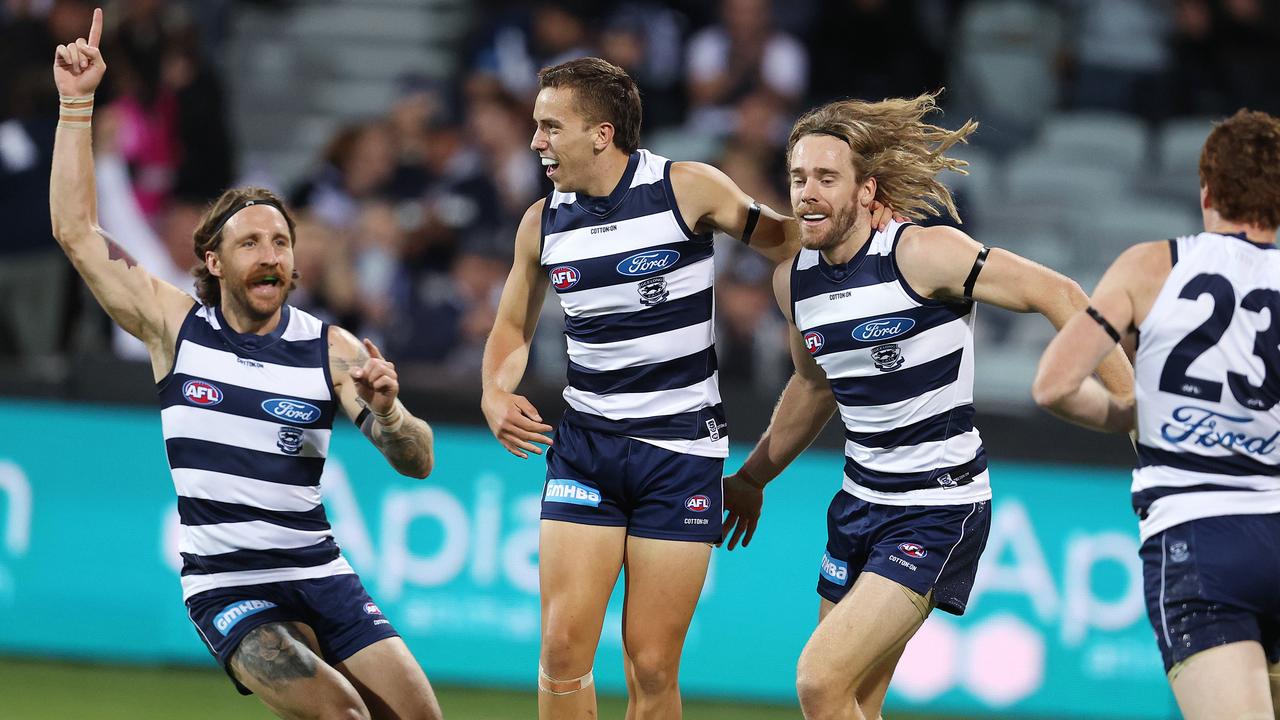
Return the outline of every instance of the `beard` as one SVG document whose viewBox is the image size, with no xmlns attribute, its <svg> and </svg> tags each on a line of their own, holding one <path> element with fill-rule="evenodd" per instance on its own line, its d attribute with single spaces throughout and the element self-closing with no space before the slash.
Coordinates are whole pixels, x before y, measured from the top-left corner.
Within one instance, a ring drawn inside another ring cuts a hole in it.
<svg viewBox="0 0 1280 720">
<path fill-rule="evenodd" d="M 841 243 L 849 234 L 855 226 L 857 218 L 857 208 L 855 204 L 849 204 L 837 213 L 828 215 L 827 221 L 822 228 L 814 229 L 808 228 L 801 220 L 800 231 L 800 238 L 801 246 L 806 249 L 822 251 L 830 250 Z M 804 214 L 797 210 L 795 217 L 799 218 Z"/>
</svg>

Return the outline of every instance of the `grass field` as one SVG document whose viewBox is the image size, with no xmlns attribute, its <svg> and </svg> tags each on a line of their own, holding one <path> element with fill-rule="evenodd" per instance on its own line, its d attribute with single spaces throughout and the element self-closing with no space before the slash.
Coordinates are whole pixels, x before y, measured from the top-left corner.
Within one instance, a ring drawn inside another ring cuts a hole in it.
<svg viewBox="0 0 1280 720">
<path fill-rule="evenodd" d="M 258 700 L 239 696 L 219 669 L 111 666 L 17 659 L 0 659 L 0 718 L 7 720 L 153 720 L 196 719 L 200 720 L 265 719 L 273 717 Z M 534 694 L 448 686 L 436 688 L 447 720 L 525 720 L 536 717 L 536 700 Z M 685 717 L 691 720 L 778 720 L 800 718 L 797 707 L 750 705 L 716 702 L 689 701 L 685 706 Z M 626 699 L 613 697 L 600 698 L 600 718 L 623 718 Z M 912 720 L 896 713 L 893 720 Z"/>
</svg>

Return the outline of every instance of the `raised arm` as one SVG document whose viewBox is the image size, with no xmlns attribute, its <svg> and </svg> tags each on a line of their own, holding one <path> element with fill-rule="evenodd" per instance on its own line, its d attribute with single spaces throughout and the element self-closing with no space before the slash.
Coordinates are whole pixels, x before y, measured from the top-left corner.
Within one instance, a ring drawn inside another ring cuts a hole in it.
<svg viewBox="0 0 1280 720">
<path fill-rule="evenodd" d="M 544 434 L 552 431 L 528 399 L 515 393 L 527 365 L 529 351 L 549 282 L 548 277 L 542 272 L 540 259 L 542 200 L 532 205 L 526 212 L 517 230 L 513 264 L 503 289 L 493 328 L 486 343 L 482 364 L 482 410 L 493 434 L 508 451 L 521 458 L 528 458 L 528 452 L 543 453 L 537 444 L 550 445 L 552 440 Z"/>
<path fill-rule="evenodd" d="M 1078 312 L 1060 331 L 1046 349 L 1041 359 L 1033 386 L 1033 396 L 1038 404 L 1061 418 L 1095 430 L 1122 432 L 1132 429 L 1135 423 L 1135 406 L 1132 396 L 1118 396 L 1097 382 L 1091 375 L 1100 362 L 1114 352 L 1117 342 L 1133 338 L 1172 266 L 1167 240 L 1134 245 L 1120 255 L 1100 280 L 1090 305 L 1120 338 L 1114 338 L 1098 319 Z"/>
<path fill-rule="evenodd" d="M 970 299 L 1020 313 L 1036 312 L 1046 317 L 1056 329 L 1061 329 L 1075 314 L 1088 306 L 1088 297 L 1075 281 L 1051 269 L 1000 248 L 991 248 L 972 281 Z M 910 228 L 904 233 L 897 250 L 899 265 L 906 280 L 917 293 L 937 300 L 962 301 L 966 299 L 966 285 L 974 271 L 982 246 L 964 233 L 954 228 L 938 226 L 926 228 Z M 1133 369 L 1121 348 L 1117 347 L 1097 365 L 1098 376 L 1104 385 L 1118 397 L 1130 397 L 1133 392 Z"/>
<path fill-rule="evenodd" d="M 189 295 L 150 275 L 109 239 L 97 223 L 93 159 L 91 151 L 91 122 L 94 92 L 105 74 L 105 63 L 97 46 L 102 29 L 102 11 L 95 10 L 89 37 L 57 48 L 53 68 L 54 78 L 61 97 L 61 115 L 56 134 L 50 183 L 50 213 L 54 236 L 105 311 L 128 332 L 148 345 L 157 377 L 168 371 L 181 321 L 195 300 Z"/>
<path fill-rule="evenodd" d="M 773 283 L 776 300 L 789 322 L 789 345 L 795 371 L 782 393 L 767 428 L 737 473 L 725 479 L 726 507 L 725 535 L 732 551 L 740 536 L 744 547 L 748 545 L 754 533 L 759 518 L 763 488 L 780 474 L 817 437 L 838 406 L 825 373 L 810 354 L 791 316 L 790 297 L 790 263 L 783 263 L 775 269 Z"/>
<path fill-rule="evenodd" d="M 330 325 L 328 337 L 330 373 L 342 408 L 397 472 L 408 477 L 427 478 L 434 466 L 433 432 L 427 423 L 411 414 L 398 399 L 398 377 L 394 365 L 386 360 L 375 345 L 367 339 L 362 343 L 346 330 Z"/>
</svg>

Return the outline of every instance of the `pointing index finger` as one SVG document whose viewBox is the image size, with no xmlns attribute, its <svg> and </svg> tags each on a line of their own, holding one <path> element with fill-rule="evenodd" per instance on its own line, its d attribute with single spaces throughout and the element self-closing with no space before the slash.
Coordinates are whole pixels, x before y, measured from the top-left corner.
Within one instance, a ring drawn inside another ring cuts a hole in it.
<svg viewBox="0 0 1280 720">
<path fill-rule="evenodd" d="M 90 33 L 87 41 L 89 46 L 94 48 L 98 47 L 102 31 L 103 19 L 103 14 L 101 8 L 95 8 Z"/>
<path fill-rule="evenodd" d="M 384 359 L 377 347 L 368 338 L 364 338 L 363 343 L 366 350 L 369 354 L 371 358 L 380 359 Z"/>
</svg>

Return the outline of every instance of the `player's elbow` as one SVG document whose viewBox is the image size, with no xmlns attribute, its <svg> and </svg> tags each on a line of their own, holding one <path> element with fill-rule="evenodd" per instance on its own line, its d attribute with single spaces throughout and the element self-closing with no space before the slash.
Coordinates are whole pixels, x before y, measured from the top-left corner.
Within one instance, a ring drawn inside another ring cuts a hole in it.
<svg viewBox="0 0 1280 720">
<path fill-rule="evenodd" d="M 401 473 L 406 476 L 421 480 L 428 478 L 433 471 L 435 463 L 434 452 L 429 448 L 426 453 L 416 459 L 414 463 L 408 467 L 402 468 Z"/>
<path fill-rule="evenodd" d="M 1038 406 L 1047 410 L 1053 410 L 1059 407 L 1074 390 L 1066 383 L 1054 375 L 1042 371 L 1037 374 L 1032 386 L 1032 398 Z"/>
</svg>

